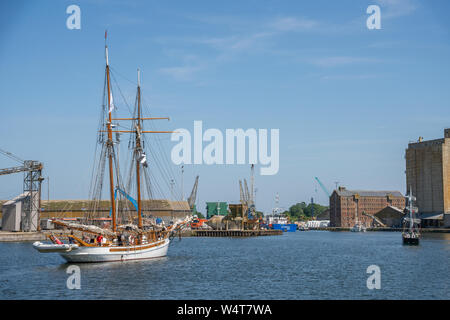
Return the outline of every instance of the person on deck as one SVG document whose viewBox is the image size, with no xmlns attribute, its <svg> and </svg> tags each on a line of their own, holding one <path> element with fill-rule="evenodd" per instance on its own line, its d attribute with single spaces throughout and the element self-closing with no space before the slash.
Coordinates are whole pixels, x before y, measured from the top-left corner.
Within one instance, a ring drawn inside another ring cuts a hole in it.
<svg viewBox="0 0 450 320">
<path fill-rule="evenodd" d="M 69 237 L 68 236 L 69 240 L 69 244 L 73 244 L 74 242 L 74 238 L 72 237 L 73 235 L 73 231 L 71 231 L 71 233 Z"/>
<path fill-rule="evenodd" d="M 99 235 L 97 238 L 97 243 L 100 247 L 102 244 L 102 239 L 103 239 L 102 235 Z"/>
</svg>

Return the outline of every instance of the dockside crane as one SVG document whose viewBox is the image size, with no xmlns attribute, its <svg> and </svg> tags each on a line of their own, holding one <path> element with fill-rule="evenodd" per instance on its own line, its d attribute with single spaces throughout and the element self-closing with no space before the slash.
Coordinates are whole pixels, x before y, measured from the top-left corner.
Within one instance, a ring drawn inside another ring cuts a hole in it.
<svg viewBox="0 0 450 320">
<path fill-rule="evenodd" d="M 372 219 L 373 219 L 373 221 L 377 223 L 382 227 L 386 227 L 386 225 L 381 221 L 382 220 L 373 215 L 369 214 L 364 211 L 363 210 L 362 215 L 364 215 Z"/>
<path fill-rule="evenodd" d="M 250 190 L 246 179 L 243 179 L 244 183 L 242 183 L 242 180 L 239 180 L 240 198 L 240 203 L 247 208 L 247 212 L 246 212 L 248 219 L 254 219 L 256 216 L 255 202 L 254 191 L 255 193 L 254 184 L 254 164 L 252 164 L 251 167 Z"/>
<path fill-rule="evenodd" d="M 240 180 L 239 179 L 240 195 L 240 200 L 241 204 L 245 204 L 245 198 L 243 189 L 242 185 L 242 181 Z"/>
<path fill-rule="evenodd" d="M 328 190 L 319 179 L 318 177 L 315 177 L 315 181 L 316 179 L 319 184 L 321 188 L 328 197 L 332 196 L 331 195 L 329 191 Z"/>
<path fill-rule="evenodd" d="M 4 175 L 22 172 L 24 172 L 23 193 L 30 195 L 28 196 L 24 206 L 25 217 L 28 217 L 23 225 L 23 231 L 29 231 L 33 229 L 40 230 L 40 220 L 41 184 L 44 179 L 42 176 L 43 165 L 41 162 L 32 160 L 23 160 L 10 152 L 0 149 L 0 153 L 21 164 L 21 166 L 0 169 L 0 175 Z M 33 217 L 34 213 L 38 215 L 37 220 L 37 226 L 32 226 Z"/>
<path fill-rule="evenodd" d="M 188 203 L 190 207 L 191 211 L 193 210 L 197 196 L 198 183 L 199 177 L 197 174 L 193 188 L 190 195 L 188 199 Z"/>
<path fill-rule="evenodd" d="M 246 179 L 244 179 L 244 192 L 245 202 L 248 207 L 250 204 L 250 195 L 248 185 Z"/>
</svg>

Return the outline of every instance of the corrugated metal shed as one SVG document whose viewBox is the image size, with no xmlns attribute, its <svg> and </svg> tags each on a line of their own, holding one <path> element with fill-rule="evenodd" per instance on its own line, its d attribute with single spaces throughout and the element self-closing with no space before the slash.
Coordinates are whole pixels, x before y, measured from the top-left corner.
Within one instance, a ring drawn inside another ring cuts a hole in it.
<svg viewBox="0 0 450 320">
<path fill-rule="evenodd" d="M 228 206 L 227 202 L 206 202 L 207 218 L 217 215 L 226 216 L 228 213 Z"/>
</svg>

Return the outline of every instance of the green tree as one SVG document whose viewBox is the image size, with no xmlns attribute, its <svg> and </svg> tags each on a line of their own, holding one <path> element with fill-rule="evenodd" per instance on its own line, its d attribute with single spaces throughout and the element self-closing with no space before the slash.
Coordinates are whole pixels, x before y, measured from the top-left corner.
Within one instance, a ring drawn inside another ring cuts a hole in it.
<svg viewBox="0 0 450 320">
<path fill-rule="evenodd" d="M 198 211 L 196 211 L 195 214 L 200 219 L 205 219 L 204 215 L 200 212 Z"/>
<path fill-rule="evenodd" d="M 300 202 L 293 205 L 287 211 L 283 212 L 289 219 L 291 222 L 298 221 L 310 220 L 314 217 L 323 212 L 329 207 L 318 204 L 314 203 L 315 204 L 308 204 L 308 205 L 304 202 Z"/>
<path fill-rule="evenodd" d="M 312 204 L 310 203 L 304 210 L 304 212 L 307 217 L 314 217 L 318 215 L 328 209 L 328 206 L 323 206 L 319 204 L 316 203 Z"/>
</svg>

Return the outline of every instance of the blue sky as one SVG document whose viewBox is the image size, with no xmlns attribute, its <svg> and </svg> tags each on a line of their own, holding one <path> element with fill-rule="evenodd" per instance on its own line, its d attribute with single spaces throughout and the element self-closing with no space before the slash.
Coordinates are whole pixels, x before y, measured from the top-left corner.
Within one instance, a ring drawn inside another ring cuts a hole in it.
<svg viewBox="0 0 450 320">
<path fill-rule="evenodd" d="M 111 66 L 126 100 L 133 105 L 135 92 L 136 67 L 141 69 L 144 100 L 153 116 L 170 116 L 172 121 L 156 124 L 161 131 L 182 128 L 193 130 L 193 120 L 203 120 L 203 128 L 251 128 L 280 129 L 280 170 L 276 176 L 256 176 L 257 207 L 268 212 L 273 207 L 275 194 L 279 192 L 281 208 L 315 197 L 316 202 L 327 204 L 327 198 L 313 178 L 317 175 L 331 191 L 335 182 L 356 189 L 406 190 L 404 153 L 408 143 L 422 135 L 425 139 L 441 138 L 445 127 L 450 127 L 450 23 L 447 15 L 450 8 L 448 1 L 389 0 L 345 1 L 98 1 L 2 1 L 0 5 L 0 147 L 26 159 L 35 159 L 44 162 L 46 176 L 50 176 L 50 191 L 52 199 L 85 199 L 88 194 L 97 127 L 102 98 L 104 70 L 104 30 L 108 29 Z M 239 201 L 238 180 L 250 176 L 249 166 L 189 166 L 185 168 L 185 193 L 189 193 L 196 174 L 200 174 L 199 208 L 204 211 L 204 201 Z M 22 176 L 17 174 L 0 178 L 0 198 L 7 199 L 21 192 Z M 81 9 L 81 30 L 66 29 L 66 7 L 76 3 Z M 381 7 L 381 30 L 368 30 L 366 8 L 373 3 Z M 127 109 L 117 89 L 114 96 L 120 111 L 126 114 Z M 174 143 L 168 137 L 158 136 L 169 152 Z M 0 167 L 15 166 L 8 158 L 0 157 Z M 173 167 L 174 175 L 179 178 L 179 168 Z"/>
</svg>

